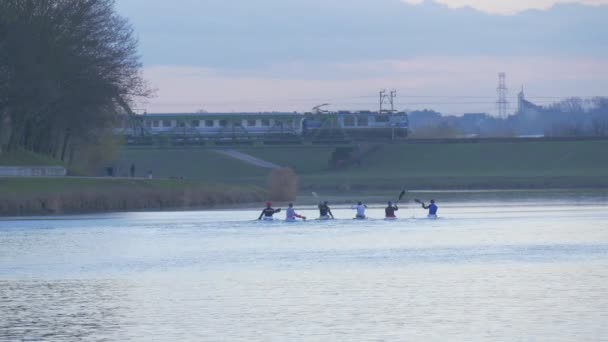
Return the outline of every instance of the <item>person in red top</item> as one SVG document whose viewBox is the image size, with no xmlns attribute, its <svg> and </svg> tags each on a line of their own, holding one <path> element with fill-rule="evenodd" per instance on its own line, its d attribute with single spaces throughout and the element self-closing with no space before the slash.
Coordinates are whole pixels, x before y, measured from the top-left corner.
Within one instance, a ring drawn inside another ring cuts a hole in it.
<svg viewBox="0 0 608 342">
<path fill-rule="evenodd" d="M 393 205 L 392 202 L 388 202 L 388 206 L 385 209 L 385 217 L 388 218 L 396 218 L 395 213 L 398 209 L 397 205 Z"/>
</svg>

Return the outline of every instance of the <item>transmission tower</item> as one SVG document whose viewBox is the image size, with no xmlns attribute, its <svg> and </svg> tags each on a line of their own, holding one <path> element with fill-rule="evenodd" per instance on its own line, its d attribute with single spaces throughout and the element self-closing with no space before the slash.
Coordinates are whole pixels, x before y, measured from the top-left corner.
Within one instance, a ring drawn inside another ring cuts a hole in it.
<svg viewBox="0 0 608 342">
<path fill-rule="evenodd" d="M 499 80 L 497 89 L 498 101 L 497 99 L 498 116 L 504 119 L 507 115 L 507 110 L 508 104 L 507 97 L 506 76 L 505 72 L 498 73 Z"/>
</svg>

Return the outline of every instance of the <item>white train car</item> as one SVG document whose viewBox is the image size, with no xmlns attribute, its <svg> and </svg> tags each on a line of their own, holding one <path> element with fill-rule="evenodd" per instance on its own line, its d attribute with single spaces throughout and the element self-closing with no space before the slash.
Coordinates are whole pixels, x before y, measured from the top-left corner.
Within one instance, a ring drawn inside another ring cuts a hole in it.
<svg viewBox="0 0 608 342">
<path fill-rule="evenodd" d="M 297 113 L 275 112 L 267 113 L 165 113 L 137 115 L 134 119 L 124 121 L 118 131 L 123 134 L 137 136 L 161 135 L 184 136 L 218 136 L 222 135 L 235 136 L 251 136 L 271 134 L 301 135 L 303 115 Z"/>
<path fill-rule="evenodd" d="M 402 112 L 395 113 L 363 111 L 359 112 L 340 111 L 334 112 L 301 113 L 293 112 L 229 113 L 167 113 L 134 115 L 125 119 L 116 130 L 117 133 L 130 137 L 130 141 L 152 139 L 156 137 L 169 137 L 175 141 L 196 142 L 210 140 L 253 140 L 258 139 L 280 141 L 280 140 L 291 141 L 295 139 L 324 140 L 339 140 L 388 139 L 392 140 L 406 138 L 408 130 L 408 118 L 406 113 Z"/>
</svg>

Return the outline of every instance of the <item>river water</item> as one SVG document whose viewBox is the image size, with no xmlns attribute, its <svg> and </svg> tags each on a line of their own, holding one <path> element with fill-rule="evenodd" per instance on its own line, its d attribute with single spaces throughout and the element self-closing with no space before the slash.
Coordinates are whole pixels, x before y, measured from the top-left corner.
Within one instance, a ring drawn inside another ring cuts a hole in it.
<svg viewBox="0 0 608 342">
<path fill-rule="evenodd" d="M 440 220 L 427 220 L 419 207 L 401 207 L 399 221 L 389 222 L 379 219 L 355 221 L 351 209 L 334 209 L 338 221 L 277 222 L 254 222 L 259 210 L 232 210 L 187 212 L 135 213 L 0 220 L 0 340 L 64 341 L 69 340 L 318 341 L 469 341 L 473 340 L 520 341 L 608 341 L 608 207 L 606 202 L 570 200 L 494 201 L 440 203 Z M 367 210 L 370 217 L 383 217 L 379 207 Z M 314 210 L 301 210 L 304 215 L 315 217 Z"/>
</svg>

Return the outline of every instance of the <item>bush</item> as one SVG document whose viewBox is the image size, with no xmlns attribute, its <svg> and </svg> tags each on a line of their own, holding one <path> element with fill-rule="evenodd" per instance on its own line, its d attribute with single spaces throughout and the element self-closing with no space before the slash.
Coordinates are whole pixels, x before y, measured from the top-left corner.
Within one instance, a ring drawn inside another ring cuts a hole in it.
<svg viewBox="0 0 608 342">
<path fill-rule="evenodd" d="M 269 191 L 269 196 L 271 200 L 286 201 L 292 201 L 296 198 L 298 186 L 298 177 L 294 171 L 290 168 L 279 168 L 273 170 L 270 174 L 268 179 Z"/>
</svg>

